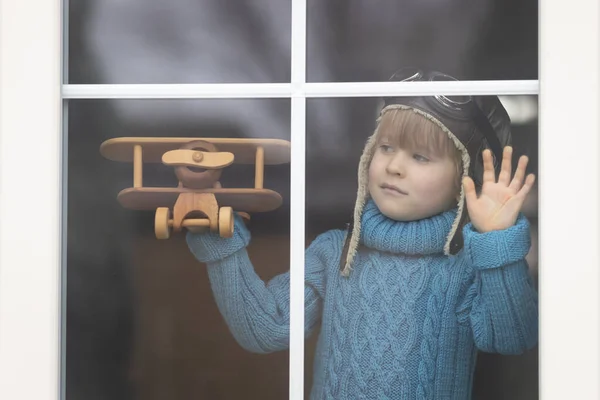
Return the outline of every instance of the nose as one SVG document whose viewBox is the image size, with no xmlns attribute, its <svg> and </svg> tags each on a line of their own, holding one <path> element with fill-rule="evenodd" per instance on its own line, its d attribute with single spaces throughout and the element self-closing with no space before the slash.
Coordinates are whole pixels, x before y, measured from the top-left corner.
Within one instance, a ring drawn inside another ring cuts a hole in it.
<svg viewBox="0 0 600 400">
<path fill-rule="evenodd" d="M 389 161 L 386 167 L 386 171 L 390 174 L 405 176 L 406 174 L 406 164 L 405 155 L 401 151 L 396 153 L 393 157 L 390 157 Z"/>
</svg>

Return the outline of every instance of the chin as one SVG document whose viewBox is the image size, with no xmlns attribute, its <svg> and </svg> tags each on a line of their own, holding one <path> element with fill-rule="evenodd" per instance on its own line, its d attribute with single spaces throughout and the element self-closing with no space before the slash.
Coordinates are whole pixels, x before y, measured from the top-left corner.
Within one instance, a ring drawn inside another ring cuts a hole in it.
<svg viewBox="0 0 600 400">
<path fill-rule="evenodd" d="M 400 210 L 396 207 L 391 207 L 384 204 L 380 205 L 376 203 L 381 213 L 387 217 L 394 220 L 403 222 L 407 222 L 419 219 L 418 215 L 405 210 Z"/>
<path fill-rule="evenodd" d="M 408 222 L 420 220 L 428 218 L 441 213 L 442 211 L 426 212 L 422 210 L 413 210 L 399 209 L 399 207 L 394 205 L 379 204 L 376 202 L 377 205 L 381 213 L 387 217 L 396 221 L 403 222 Z"/>
<path fill-rule="evenodd" d="M 401 222 L 407 222 L 416 221 L 424 218 L 423 216 L 411 214 L 403 213 L 390 213 L 389 215 L 385 214 L 388 218 Z"/>
</svg>

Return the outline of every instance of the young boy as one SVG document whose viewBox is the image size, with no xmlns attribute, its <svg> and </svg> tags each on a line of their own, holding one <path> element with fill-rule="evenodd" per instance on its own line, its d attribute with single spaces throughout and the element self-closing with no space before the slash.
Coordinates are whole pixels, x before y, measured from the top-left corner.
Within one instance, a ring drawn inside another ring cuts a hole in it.
<svg viewBox="0 0 600 400">
<path fill-rule="evenodd" d="M 477 350 L 517 355 L 537 344 L 538 321 L 537 296 L 530 279 L 525 258 L 530 247 L 529 224 L 519 210 L 534 181 L 532 174 L 524 181 L 527 158 L 521 158 L 512 181 L 509 118 L 496 97 L 474 98 L 427 97 L 386 99 L 375 133 L 368 141 L 360 161 L 355 212 L 349 231 L 332 230 L 318 236 L 306 250 L 305 311 L 305 334 L 309 335 L 321 319 L 322 325 L 315 356 L 312 399 L 470 399 Z M 236 340 L 247 350 L 262 353 L 286 349 L 289 341 L 289 273 L 281 274 L 266 284 L 257 276 L 245 250 L 251 238 L 241 219 L 236 216 L 234 237 L 226 240 L 214 234 L 187 234 L 189 248 L 199 261 L 207 263 L 209 278 L 218 307 Z M 392 80 L 437 79 L 436 73 L 403 71 Z M 502 161 L 497 181 L 493 158 L 489 146 Z"/>
</svg>

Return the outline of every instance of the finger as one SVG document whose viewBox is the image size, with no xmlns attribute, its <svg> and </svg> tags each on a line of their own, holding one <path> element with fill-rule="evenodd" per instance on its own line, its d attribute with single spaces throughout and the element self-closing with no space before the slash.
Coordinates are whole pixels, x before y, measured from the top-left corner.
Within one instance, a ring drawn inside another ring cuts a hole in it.
<svg viewBox="0 0 600 400">
<path fill-rule="evenodd" d="M 512 146 L 506 146 L 503 151 L 503 156 L 501 170 L 499 175 L 498 182 L 505 186 L 509 186 L 511 176 L 512 172 L 512 165 L 511 167 L 512 159 Z"/>
<path fill-rule="evenodd" d="M 523 186 L 519 191 L 516 196 L 523 200 L 524 200 L 527 195 L 531 190 L 535 181 L 535 175 L 530 173 L 527 177 Z"/>
<path fill-rule="evenodd" d="M 524 180 L 526 168 L 528 163 L 528 157 L 524 155 L 520 157 L 516 171 L 513 179 L 509 187 L 516 192 L 520 190 Z"/>
<path fill-rule="evenodd" d="M 477 196 L 474 183 L 472 179 L 469 177 L 464 177 L 462 183 L 463 181 L 463 185 L 465 196 L 465 197 L 467 204 L 472 204 L 477 201 Z"/>
<path fill-rule="evenodd" d="M 492 155 L 491 150 L 485 149 L 483 152 L 483 164 L 484 168 L 483 177 L 483 183 L 490 182 L 495 182 L 495 174 L 493 166 Z"/>
<path fill-rule="evenodd" d="M 533 187 L 533 183 L 535 182 L 535 175 L 533 174 L 529 174 L 525 180 L 525 183 L 521 189 L 513 198 L 517 200 L 521 204 L 525 202 L 525 199 Z"/>
</svg>

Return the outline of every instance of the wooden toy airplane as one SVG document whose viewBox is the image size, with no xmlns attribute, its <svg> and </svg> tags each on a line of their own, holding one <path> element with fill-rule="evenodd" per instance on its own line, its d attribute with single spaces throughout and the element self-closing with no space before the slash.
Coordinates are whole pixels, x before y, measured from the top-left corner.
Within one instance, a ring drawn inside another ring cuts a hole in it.
<svg viewBox="0 0 600 400">
<path fill-rule="evenodd" d="M 234 228 L 233 210 L 237 212 L 246 219 L 250 219 L 248 213 L 272 211 L 281 205 L 282 199 L 278 192 L 263 188 L 265 165 L 286 163 L 290 161 L 290 141 L 276 139 L 191 138 L 141 137 L 123 137 L 110 139 L 101 144 L 100 153 L 107 159 L 124 162 L 133 162 L 133 187 L 124 189 L 118 194 L 117 199 L 123 207 L 135 210 L 149 210 L 156 209 L 155 220 L 155 234 L 158 239 L 168 239 L 172 231 L 181 232 L 183 227 L 195 232 L 210 230 L 224 237 L 232 237 Z M 254 188 L 222 188 L 219 180 L 222 170 L 233 163 L 248 164 L 255 164 L 255 177 Z M 143 187 L 143 163 L 160 163 L 172 167 L 179 182 L 177 187 Z"/>
</svg>

